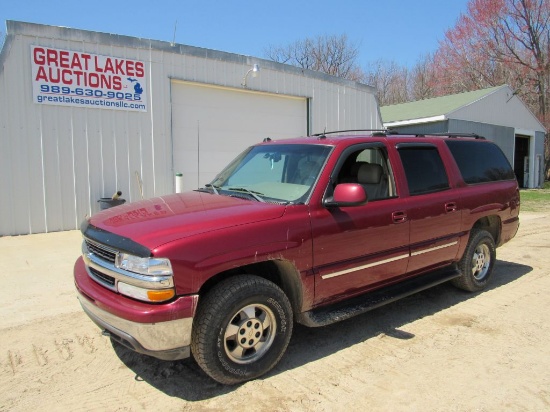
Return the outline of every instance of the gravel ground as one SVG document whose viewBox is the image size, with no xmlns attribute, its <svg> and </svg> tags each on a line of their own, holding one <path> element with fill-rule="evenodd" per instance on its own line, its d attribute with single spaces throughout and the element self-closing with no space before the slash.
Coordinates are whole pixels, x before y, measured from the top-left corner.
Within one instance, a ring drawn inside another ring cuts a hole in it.
<svg viewBox="0 0 550 412">
<path fill-rule="evenodd" d="M 490 287 L 480 294 L 469 294 L 444 284 L 374 311 L 328 327 L 313 329 L 297 326 L 286 354 L 279 365 L 263 378 L 237 386 L 227 387 L 211 381 L 192 360 L 165 362 L 139 355 L 111 343 L 83 313 L 76 299 L 72 277 L 72 266 L 80 252 L 80 233 L 76 231 L 0 238 L 0 278 L 4 287 L 0 302 L 0 411 L 98 410 L 117 411 L 161 410 L 168 411 L 364 411 L 550 411 L 550 260 L 550 213 L 522 213 L 520 230 L 516 238 L 498 250 L 494 276 Z"/>
</svg>

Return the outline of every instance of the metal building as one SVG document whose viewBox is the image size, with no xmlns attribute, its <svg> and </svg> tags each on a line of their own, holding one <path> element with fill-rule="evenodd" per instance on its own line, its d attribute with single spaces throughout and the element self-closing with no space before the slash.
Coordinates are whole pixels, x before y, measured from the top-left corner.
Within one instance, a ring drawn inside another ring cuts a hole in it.
<svg viewBox="0 0 550 412">
<path fill-rule="evenodd" d="M 544 182 L 544 140 L 546 131 L 544 127 L 507 84 L 506 85 L 486 89 L 407 103 L 381 107 L 381 111 L 385 127 L 404 133 L 420 134 L 453 132 L 460 133 L 475 133 L 495 142 L 500 146 L 514 168 L 520 187 L 533 188 L 541 187 Z"/>
<path fill-rule="evenodd" d="M 381 129 L 382 123 L 373 87 L 262 59 L 166 42 L 14 21 L 7 21 L 7 38 L 0 56 L 0 235 L 12 235 L 77 229 L 84 217 L 99 210 L 98 200 L 120 190 L 127 202 L 174 192 L 174 174 L 183 173 L 183 190 L 193 189 L 208 183 L 221 168 L 248 146 L 268 137 L 278 139 L 337 129 Z"/>
</svg>

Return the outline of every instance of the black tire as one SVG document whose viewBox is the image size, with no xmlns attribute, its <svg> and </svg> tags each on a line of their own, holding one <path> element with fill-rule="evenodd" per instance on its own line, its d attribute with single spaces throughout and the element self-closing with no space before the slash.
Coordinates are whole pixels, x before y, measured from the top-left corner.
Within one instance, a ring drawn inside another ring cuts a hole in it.
<svg viewBox="0 0 550 412">
<path fill-rule="evenodd" d="M 291 305 L 285 293 L 275 284 L 258 276 L 248 275 L 241 275 L 224 280 L 217 285 L 204 297 L 200 299 L 193 325 L 191 349 L 193 356 L 201 368 L 213 379 L 223 384 L 236 384 L 256 378 L 271 370 L 282 357 L 289 343 L 293 327 L 293 314 Z"/>
<path fill-rule="evenodd" d="M 484 230 L 473 229 L 471 233 L 469 241 L 463 256 L 459 262 L 458 267 L 461 273 L 460 277 L 453 279 L 453 285 L 466 291 L 472 292 L 476 292 L 484 289 L 488 283 L 492 275 L 493 266 L 496 259 L 496 252 L 495 243 L 490 233 Z"/>
</svg>

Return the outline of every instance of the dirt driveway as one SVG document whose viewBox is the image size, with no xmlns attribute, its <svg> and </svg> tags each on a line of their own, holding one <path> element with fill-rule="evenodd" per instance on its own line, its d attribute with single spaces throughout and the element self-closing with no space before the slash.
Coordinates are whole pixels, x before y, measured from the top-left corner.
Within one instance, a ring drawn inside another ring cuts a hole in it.
<svg viewBox="0 0 550 412">
<path fill-rule="evenodd" d="M 481 294 L 467 294 L 445 284 L 361 316 L 325 328 L 313 329 L 297 326 L 287 353 L 276 369 L 261 379 L 234 387 L 225 387 L 208 379 L 191 360 L 164 362 L 132 353 L 111 343 L 83 313 L 76 299 L 72 279 L 72 264 L 80 252 L 80 235 L 77 231 L 0 239 L 0 411 L 100 410 L 115 411 L 163 410 L 168 411 L 399 411 L 550 411 L 550 213 L 523 213 L 520 231 L 514 240 L 497 251 L 498 260 L 491 288 Z"/>
</svg>

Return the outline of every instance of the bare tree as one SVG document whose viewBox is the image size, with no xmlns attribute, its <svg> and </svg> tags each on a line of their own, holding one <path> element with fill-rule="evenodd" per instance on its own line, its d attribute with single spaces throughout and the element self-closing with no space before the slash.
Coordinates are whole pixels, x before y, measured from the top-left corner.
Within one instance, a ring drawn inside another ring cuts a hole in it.
<svg viewBox="0 0 550 412">
<path fill-rule="evenodd" d="M 401 103 L 413 100 L 433 97 L 433 89 L 429 80 L 434 76 L 430 67 L 432 63 L 432 55 L 420 60 L 412 71 L 406 67 L 400 65 L 393 61 L 378 60 L 368 67 L 365 71 L 358 66 L 357 61 L 359 50 L 357 46 L 349 41 L 346 35 L 332 36 L 321 36 L 299 40 L 285 46 L 270 46 L 265 51 L 265 55 L 271 60 L 292 65 L 306 69 L 319 71 L 335 76 L 366 83 L 376 88 L 379 104 L 384 105 Z"/>
<path fill-rule="evenodd" d="M 377 60 L 369 69 L 365 77 L 366 83 L 376 88 L 378 101 L 381 106 L 396 104 L 406 102 L 410 100 L 409 91 L 409 72 L 407 68 L 400 65 L 393 61 Z"/>
<path fill-rule="evenodd" d="M 410 96 L 411 100 L 421 100 L 433 97 L 435 96 L 434 83 L 435 74 L 434 65 L 434 60 L 433 55 L 429 54 L 420 58 L 412 69 L 409 76 L 410 80 L 409 83 Z"/>
<path fill-rule="evenodd" d="M 507 83 L 518 93 L 549 131 L 550 127 L 550 0 L 470 0 L 467 14 L 461 16 L 454 28 L 448 30 L 435 56 L 436 80 L 433 84 L 438 95 L 467 91 Z M 550 145 L 547 137 L 547 160 L 550 153 Z"/>
<path fill-rule="evenodd" d="M 444 89 L 457 88 L 462 92 L 476 88 L 485 87 L 507 82 L 524 96 L 536 93 L 537 111 L 543 118 L 548 111 L 548 87 L 550 72 L 549 54 L 550 0 L 471 0 L 468 7 L 468 14 L 462 16 L 455 27 L 447 31 L 445 38 L 436 54 L 436 65 L 440 70 L 437 81 Z"/>
<path fill-rule="evenodd" d="M 286 46 L 270 46 L 265 51 L 265 55 L 270 59 L 277 62 L 285 63 L 306 69 L 318 71 L 355 81 L 359 81 L 363 80 L 364 75 L 357 63 L 358 47 L 349 41 L 346 35 L 334 36 L 320 36 L 313 38 L 307 38 L 303 40 L 298 40 Z"/>
</svg>

